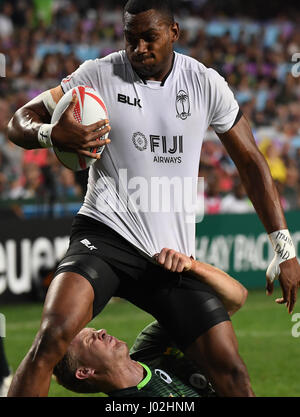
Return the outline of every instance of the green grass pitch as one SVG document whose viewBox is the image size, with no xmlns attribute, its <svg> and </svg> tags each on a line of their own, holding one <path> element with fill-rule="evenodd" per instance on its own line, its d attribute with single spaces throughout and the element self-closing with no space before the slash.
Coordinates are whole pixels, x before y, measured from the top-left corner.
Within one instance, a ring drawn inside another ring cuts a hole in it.
<svg viewBox="0 0 300 417">
<path fill-rule="evenodd" d="M 247 365 L 255 395 L 263 397 L 300 397 L 299 379 L 300 371 L 300 362 L 298 358 L 300 338 L 292 336 L 292 329 L 297 323 L 292 321 L 292 316 L 287 313 L 286 308 L 275 303 L 275 298 L 281 295 L 277 288 L 271 298 L 267 297 L 262 290 L 258 291 L 249 291 L 248 299 L 245 305 L 232 319 L 239 343 L 240 354 Z M 42 308 L 42 304 L 38 303 L 11 305 L 2 306 L 0 312 L 6 316 L 6 336 L 4 340 L 6 353 L 11 367 L 15 370 L 29 348 L 39 326 Z M 127 342 L 131 345 L 139 331 L 152 320 L 151 316 L 124 301 L 110 303 L 101 314 L 90 323 L 90 327 L 105 328 L 110 333 Z M 86 396 L 69 392 L 52 380 L 49 396 L 54 397 Z M 294 314 L 300 311 L 300 305 L 296 304 Z"/>
</svg>

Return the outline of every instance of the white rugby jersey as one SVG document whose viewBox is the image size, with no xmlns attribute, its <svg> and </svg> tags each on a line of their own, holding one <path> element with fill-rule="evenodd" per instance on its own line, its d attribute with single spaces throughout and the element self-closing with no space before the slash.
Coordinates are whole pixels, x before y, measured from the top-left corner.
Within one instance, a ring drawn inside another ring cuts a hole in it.
<svg viewBox="0 0 300 417">
<path fill-rule="evenodd" d="M 90 169 L 87 193 L 79 213 L 89 216 L 109 226 L 142 251 L 151 256 L 167 247 L 195 257 L 195 226 L 196 190 L 200 155 L 203 138 L 208 126 L 212 126 L 217 133 L 224 133 L 232 127 L 238 113 L 239 107 L 225 80 L 215 71 L 187 56 L 175 53 L 171 72 L 163 82 L 153 81 L 143 81 L 133 70 L 124 50 L 109 55 L 105 58 L 87 61 L 61 83 L 64 92 L 78 85 L 86 85 L 95 89 L 102 97 L 108 110 L 111 129 L 110 136 L 111 142 L 104 151 L 100 160 L 95 162 Z"/>
</svg>

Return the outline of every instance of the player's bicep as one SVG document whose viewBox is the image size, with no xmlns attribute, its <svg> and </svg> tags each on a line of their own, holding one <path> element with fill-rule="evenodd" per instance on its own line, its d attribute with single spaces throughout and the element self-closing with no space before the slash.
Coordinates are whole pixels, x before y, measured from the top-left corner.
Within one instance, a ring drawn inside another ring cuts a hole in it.
<svg viewBox="0 0 300 417">
<path fill-rule="evenodd" d="M 52 116 L 53 113 L 57 104 L 60 100 L 64 94 L 64 93 L 60 85 L 52 89 L 48 90 L 43 93 L 42 92 L 42 97 L 43 103 L 50 115 Z"/>
<path fill-rule="evenodd" d="M 57 104 L 60 100 L 64 94 L 63 90 L 62 89 L 61 85 L 58 86 L 50 90 L 51 95 L 54 102 Z"/>
<path fill-rule="evenodd" d="M 218 133 L 219 138 L 225 147 L 230 156 L 233 160 L 237 167 L 242 167 L 248 160 L 257 159 L 260 152 L 257 146 L 254 138 L 252 132 L 251 128 L 245 116 L 242 116 L 238 122 L 228 131 L 222 134 Z"/>
<path fill-rule="evenodd" d="M 30 111 L 34 112 L 38 116 L 39 116 L 41 121 L 48 122 L 52 115 L 57 104 L 61 98 L 64 94 L 60 85 L 52 89 L 47 90 L 37 96 L 27 103 L 21 108 L 26 111 Z"/>
<path fill-rule="evenodd" d="M 234 96 L 225 79 L 213 69 L 209 69 L 207 72 L 207 88 L 206 93 L 209 98 L 209 103 L 208 124 L 214 129 L 217 134 L 226 132 L 232 127 L 239 113 L 239 106 Z"/>
</svg>

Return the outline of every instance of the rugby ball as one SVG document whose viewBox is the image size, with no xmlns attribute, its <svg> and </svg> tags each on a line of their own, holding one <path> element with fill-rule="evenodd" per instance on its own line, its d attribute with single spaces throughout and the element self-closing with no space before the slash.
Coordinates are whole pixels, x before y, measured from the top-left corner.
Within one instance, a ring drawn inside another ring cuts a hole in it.
<svg viewBox="0 0 300 417">
<path fill-rule="evenodd" d="M 102 98 L 93 88 L 85 86 L 77 86 L 65 93 L 56 106 L 50 123 L 56 123 L 60 118 L 62 114 L 71 102 L 73 96 L 76 94 L 78 98 L 76 105 L 73 112 L 74 119 L 79 123 L 85 125 L 89 125 L 104 119 L 108 119 L 108 113 L 106 107 Z M 78 154 L 74 152 L 70 152 L 64 151 L 53 145 L 53 149 L 59 161 L 66 167 L 74 171 L 78 171 L 83 170 L 91 166 L 97 159 Z M 89 149 L 91 152 L 101 154 L 106 146 L 101 146 Z M 108 137 L 108 133 L 100 138 L 105 139 Z"/>
</svg>

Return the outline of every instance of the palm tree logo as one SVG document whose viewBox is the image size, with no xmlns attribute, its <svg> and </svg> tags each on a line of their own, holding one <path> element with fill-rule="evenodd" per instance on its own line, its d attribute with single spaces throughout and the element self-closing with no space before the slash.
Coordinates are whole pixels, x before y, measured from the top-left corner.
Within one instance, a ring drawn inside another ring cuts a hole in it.
<svg viewBox="0 0 300 417">
<path fill-rule="evenodd" d="M 177 118 L 181 118 L 183 120 L 187 119 L 187 117 L 191 115 L 190 112 L 190 102 L 188 92 L 187 94 L 184 90 L 180 90 L 177 94 L 176 99 L 176 104 Z"/>
</svg>

